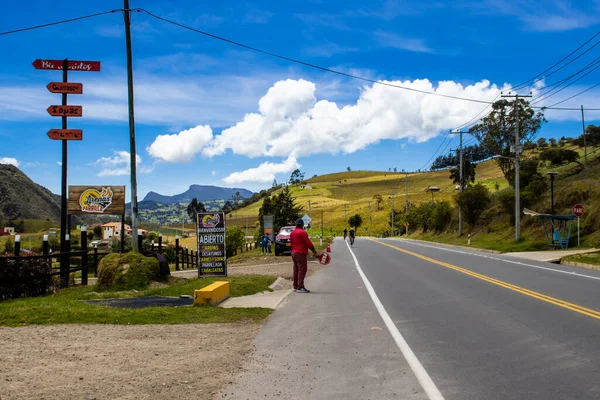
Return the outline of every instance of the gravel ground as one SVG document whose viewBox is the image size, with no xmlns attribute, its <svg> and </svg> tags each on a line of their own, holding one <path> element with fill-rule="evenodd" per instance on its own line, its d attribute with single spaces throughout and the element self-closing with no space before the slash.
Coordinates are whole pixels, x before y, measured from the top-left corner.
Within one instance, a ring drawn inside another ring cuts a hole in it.
<svg viewBox="0 0 600 400">
<path fill-rule="evenodd" d="M 210 399 L 231 379 L 240 368 L 244 357 L 251 349 L 253 340 L 261 325 L 252 323 L 231 324 L 153 325 L 78 325 L 32 326 L 13 328 L 0 328 L 0 400 L 23 399 L 181 399 L 185 398 Z"/>
</svg>

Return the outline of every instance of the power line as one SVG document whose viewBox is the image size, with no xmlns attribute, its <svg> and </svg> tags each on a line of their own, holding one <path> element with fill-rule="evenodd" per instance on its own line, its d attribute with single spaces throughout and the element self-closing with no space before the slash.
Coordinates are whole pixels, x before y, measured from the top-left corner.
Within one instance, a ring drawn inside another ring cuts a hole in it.
<svg viewBox="0 0 600 400">
<path fill-rule="evenodd" d="M 565 102 L 574 98 L 592 89 L 598 86 L 600 86 L 600 82 L 570 97 L 553 104 L 553 105 L 549 107 L 552 107 Z"/>
<path fill-rule="evenodd" d="M 545 95 L 540 98 L 536 99 L 532 104 L 536 104 L 542 101 L 555 95 L 574 84 L 586 76 L 593 72 L 600 67 L 600 64 L 594 68 L 578 78 L 567 85 L 559 89 L 557 86 L 554 90 L 553 88 L 554 93 L 548 94 L 549 93 L 548 91 Z"/>
<path fill-rule="evenodd" d="M 124 11 L 124 9 L 115 9 L 109 11 L 92 14 L 60 21 L 53 22 L 40 25 L 33 26 L 4 32 L 0 32 L 0 36 L 22 32 L 27 31 L 43 28 L 51 26 L 63 24 L 67 23 L 95 17 L 112 13 Z M 132 11 L 139 11 L 139 9 L 131 10 Z"/>
<path fill-rule="evenodd" d="M 514 87 L 515 90 L 521 89 L 523 87 L 528 85 L 532 81 L 536 82 L 534 81 L 538 78 L 554 68 L 570 57 L 590 42 L 596 37 L 600 35 L 600 31 L 599 31 L 577 48 L 566 56 L 564 57 L 552 66 L 540 73 L 534 77 Z M 595 44 L 595 45 L 591 47 L 579 56 L 570 62 L 552 73 L 557 72 L 561 69 L 568 65 L 573 61 L 580 57 L 587 52 L 600 43 L 600 41 Z M 552 74 L 548 75 L 549 76 Z"/>
<path fill-rule="evenodd" d="M 156 15 L 144 9 L 140 10 L 157 19 L 168 23 L 206 36 L 215 39 L 240 47 L 266 55 L 315 69 L 335 74 L 342 76 L 375 84 L 411 91 L 428 95 L 432 95 L 451 99 L 486 104 L 491 104 L 491 102 L 483 100 L 468 98 L 427 91 L 375 80 L 324 67 L 278 54 L 251 46 L 235 41 L 200 30 L 194 28 Z"/>
<path fill-rule="evenodd" d="M 544 96 L 556 90 L 569 81 L 581 73 L 591 68 L 593 68 L 585 74 L 578 78 L 575 82 L 588 75 L 595 70 L 600 66 L 600 57 L 598 57 L 593 61 L 591 62 L 583 68 L 575 73 L 565 78 L 543 87 L 538 89 L 534 89 L 533 91 L 541 92 L 543 89 L 547 89 L 553 87 L 555 88 L 544 91 L 538 97 Z M 538 102 L 536 100 L 534 103 Z"/>
</svg>

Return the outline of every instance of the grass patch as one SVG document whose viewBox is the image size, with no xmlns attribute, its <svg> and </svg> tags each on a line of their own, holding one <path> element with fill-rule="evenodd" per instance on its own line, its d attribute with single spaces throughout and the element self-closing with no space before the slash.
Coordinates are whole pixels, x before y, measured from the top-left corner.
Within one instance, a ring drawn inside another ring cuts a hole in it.
<svg viewBox="0 0 600 400">
<path fill-rule="evenodd" d="M 531 251 L 548 250 L 548 245 L 544 237 L 535 237 L 528 232 L 522 231 L 521 240 L 516 243 L 514 239 L 514 227 L 513 230 L 508 230 L 504 232 L 478 233 L 471 237 L 471 247 L 476 248 L 493 250 L 503 252 L 514 252 Z M 446 244 L 468 246 L 468 239 L 466 234 L 460 237 L 455 233 L 436 234 L 430 233 L 424 234 L 412 234 L 408 237 L 412 238 Z"/>
<path fill-rule="evenodd" d="M 568 256 L 562 259 L 561 261 L 567 261 L 587 264 L 594 265 L 599 267 L 600 270 L 600 252 L 596 252 L 594 253 L 580 254 Z"/>
<path fill-rule="evenodd" d="M 226 280 L 230 282 L 232 298 L 256 293 L 266 290 L 275 278 L 267 276 L 242 276 L 227 278 L 203 278 L 188 280 L 175 280 L 166 288 L 151 288 L 141 291 L 107 292 L 97 294 L 94 287 L 76 287 L 60 291 L 50 296 L 5 301 L 0 303 L 0 326 L 16 326 L 34 324 L 56 324 L 75 323 L 88 324 L 92 323 L 107 324 L 176 324 L 199 323 L 220 323 L 237 322 L 243 320 L 261 321 L 271 313 L 271 309 L 251 308 L 236 308 L 228 309 L 210 306 L 198 307 L 152 307 L 140 309 L 121 309 L 87 303 L 81 300 L 104 298 L 119 298 L 153 296 L 178 296 L 182 294 L 193 295 L 193 290 L 201 288 L 217 280 Z"/>
</svg>

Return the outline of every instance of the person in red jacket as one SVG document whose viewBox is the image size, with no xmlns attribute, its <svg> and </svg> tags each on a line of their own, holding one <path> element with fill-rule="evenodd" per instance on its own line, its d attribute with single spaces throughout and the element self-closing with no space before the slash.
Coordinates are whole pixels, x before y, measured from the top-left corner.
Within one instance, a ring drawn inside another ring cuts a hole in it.
<svg viewBox="0 0 600 400">
<path fill-rule="evenodd" d="M 302 293 L 310 293 L 310 291 L 304 287 L 304 281 L 307 271 L 307 262 L 308 250 L 311 250 L 316 257 L 317 253 L 315 248 L 308 236 L 307 232 L 303 229 L 304 225 L 304 221 L 301 219 L 296 220 L 296 228 L 290 233 L 291 251 L 291 255 L 293 262 L 293 287 L 295 292 Z"/>
</svg>

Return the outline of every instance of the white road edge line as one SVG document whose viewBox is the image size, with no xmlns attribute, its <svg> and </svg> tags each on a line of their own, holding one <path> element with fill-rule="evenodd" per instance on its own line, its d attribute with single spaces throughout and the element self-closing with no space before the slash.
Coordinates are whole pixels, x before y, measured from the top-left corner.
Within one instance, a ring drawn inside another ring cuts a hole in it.
<svg viewBox="0 0 600 400">
<path fill-rule="evenodd" d="M 546 270 L 558 273 L 577 276 L 590 279 L 600 280 L 600 277 L 593 276 L 567 271 L 558 270 L 556 269 L 529 264 L 518 261 L 508 260 L 499 258 L 492 256 L 464 251 L 452 249 L 444 247 L 435 246 L 427 245 L 410 240 L 392 239 L 393 240 L 416 245 L 419 246 L 447 251 L 462 254 L 486 258 L 498 261 L 519 265 L 525 266 L 538 269 Z"/>
<path fill-rule="evenodd" d="M 402 335 L 399 331 L 384 307 L 366 276 L 362 270 L 356 257 L 346 241 L 346 245 L 352 256 L 358 272 L 376 308 L 393 338 L 412 370 L 425 392 L 430 400 L 444 400 L 444 398 L 429 375 L 412 350 Z"/>
</svg>

